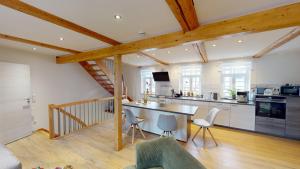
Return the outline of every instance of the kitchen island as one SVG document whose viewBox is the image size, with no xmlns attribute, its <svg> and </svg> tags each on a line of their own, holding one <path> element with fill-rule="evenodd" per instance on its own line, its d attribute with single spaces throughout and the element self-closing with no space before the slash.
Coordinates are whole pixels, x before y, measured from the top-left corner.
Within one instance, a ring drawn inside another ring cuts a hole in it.
<svg viewBox="0 0 300 169">
<path fill-rule="evenodd" d="M 171 115 L 175 115 L 177 122 L 177 129 L 174 135 L 176 139 L 182 141 L 187 142 L 191 132 L 191 124 L 190 122 L 191 116 L 195 115 L 197 111 L 198 107 L 198 106 L 187 105 L 177 104 L 164 104 L 156 102 L 149 102 L 145 104 L 143 103 L 132 102 L 128 103 L 123 103 L 124 109 L 130 109 L 137 116 L 144 119 L 144 121 L 141 125 L 141 128 L 146 131 L 160 135 L 163 131 L 157 127 L 158 118 L 160 114 Z"/>
</svg>

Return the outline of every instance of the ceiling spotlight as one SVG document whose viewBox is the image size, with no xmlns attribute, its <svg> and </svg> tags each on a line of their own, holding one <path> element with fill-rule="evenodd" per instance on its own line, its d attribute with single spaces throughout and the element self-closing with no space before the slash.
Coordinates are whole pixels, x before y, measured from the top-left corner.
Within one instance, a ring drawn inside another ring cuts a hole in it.
<svg viewBox="0 0 300 169">
<path fill-rule="evenodd" d="M 33 49 L 34 50 L 36 50 L 35 46 Z"/>
<path fill-rule="evenodd" d="M 243 42 L 243 40 L 239 40 L 236 42 L 241 43 Z"/>
<path fill-rule="evenodd" d="M 166 52 L 169 54 L 172 52 L 168 51 Z"/>
<path fill-rule="evenodd" d="M 216 44 L 212 44 L 213 47 L 216 47 Z"/>
<path fill-rule="evenodd" d="M 59 40 L 62 41 L 65 39 L 62 37 L 60 37 Z"/>
<path fill-rule="evenodd" d="M 114 15 L 114 18 L 118 20 L 122 18 L 120 15 Z"/>
<path fill-rule="evenodd" d="M 190 49 L 186 48 L 185 47 L 185 51 L 188 51 Z"/>
</svg>

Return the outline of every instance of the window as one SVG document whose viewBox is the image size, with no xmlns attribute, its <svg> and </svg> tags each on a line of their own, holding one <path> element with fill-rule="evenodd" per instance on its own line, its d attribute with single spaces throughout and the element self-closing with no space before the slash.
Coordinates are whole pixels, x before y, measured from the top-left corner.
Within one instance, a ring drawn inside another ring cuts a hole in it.
<svg viewBox="0 0 300 169">
<path fill-rule="evenodd" d="M 250 89 L 250 81 L 251 75 L 250 77 L 251 69 L 251 63 L 249 62 L 238 62 L 236 63 L 225 63 L 221 65 L 221 73 L 222 91 L 223 97 L 230 97 L 230 90 L 243 91 L 249 91 Z"/>
<path fill-rule="evenodd" d="M 154 71 L 151 69 L 144 69 L 146 70 L 141 70 L 141 93 L 144 93 L 147 89 L 150 93 L 151 94 L 155 94 L 155 84 L 152 73 Z"/>
<path fill-rule="evenodd" d="M 192 94 L 199 95 L 201 92 L 201 65 L 190 65 L 186 66 L 183 66 L 181 72 L 181 88 L 183 92 L 183 93 L 192 92 L 194 93 Z"/>
</svg>

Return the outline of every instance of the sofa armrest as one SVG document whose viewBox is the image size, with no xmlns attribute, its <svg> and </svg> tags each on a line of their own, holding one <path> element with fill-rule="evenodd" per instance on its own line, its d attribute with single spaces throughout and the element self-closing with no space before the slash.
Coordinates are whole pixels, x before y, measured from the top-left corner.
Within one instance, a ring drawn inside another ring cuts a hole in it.
<svg viewBox="0 0 300 169">
<path fill-rule="evenodd" d="M 22 166 L 19 160 L 4 146 L 0 144 L 0 169 L 22 169 Z"/>
<path fill-rule="evenodd" d="M 139 169 L 143 169 L 162 166 L 162 151 L 163 147 L 162 147 L 160 139 L 156 140 L 149 141 L 139 144 L 136 146 L 137 152 L 136 157 L 138 158 L 136 159 L 137 163 L 136 168 Z"/>
<path fill-rule="evenodd" d="M 191 169 L 205 169 L 205 167 L 196 159 L 173 139 L 170 139 L 166 142 L 168 142 L 168 146 L 166 146 L 163 152 L 163 168 L 170 169 L 184 169 L 182 168 Z"/>
</svg>

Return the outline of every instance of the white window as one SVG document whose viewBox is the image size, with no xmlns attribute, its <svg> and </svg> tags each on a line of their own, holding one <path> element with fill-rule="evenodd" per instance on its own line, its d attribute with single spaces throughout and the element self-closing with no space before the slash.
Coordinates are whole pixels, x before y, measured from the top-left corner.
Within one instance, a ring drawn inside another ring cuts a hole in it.
<svg viewBox="0 0 300 169">
<path fill-rule="evenodd" d="M 201 65 L 189 65 L 185 66 L 182 66 L 181 71 L 181 88 L 183 92 L 183 93 L 192 92 L 193 92 L 194 95 L 198 95 L 201 94 Z"/>
<path fill-rule="evenodd" d="M 155 94 L 155 84 L 152 73 L 155 70 L 151 69 L 143 69 L 145 70 L 141 70 L 141 93 L 145 93 L 147 90 L 151 93 L 149 94 Z"/>
<path fill-rule="evenodd" d="M 249 91 L 250 89 L 251 67 L 251 63 L 249 62 L 237 62 L 235 63 L 223 63 L 221 66 L 221 74 L 222 89 L 222 93 L 223 97 L 231 97 L 230 90 L 237 91 Z"/>
</svg>

